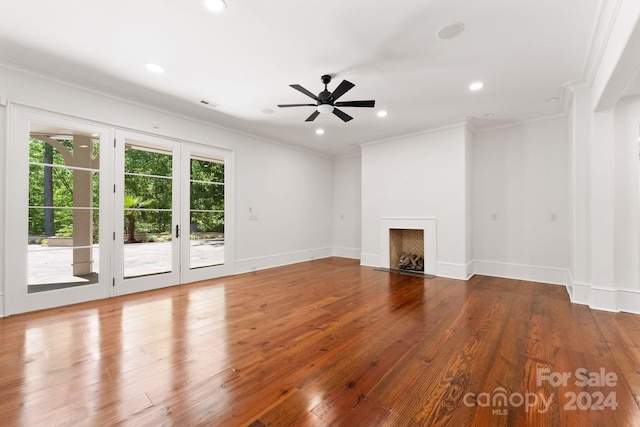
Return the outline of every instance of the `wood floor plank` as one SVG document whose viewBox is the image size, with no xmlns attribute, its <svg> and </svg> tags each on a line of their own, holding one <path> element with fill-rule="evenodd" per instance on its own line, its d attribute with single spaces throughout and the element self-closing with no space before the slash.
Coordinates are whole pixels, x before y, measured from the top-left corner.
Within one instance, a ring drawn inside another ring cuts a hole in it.
<svg viewBox="0 0 640 427">
<path fill-rule="evenodd" d="M 107 425 L 157 426 L 172 425 L 235 426 L 583 426 L 640 426 L 640 315 L 600 312 L 571 303 L 564 287 L 477 275 L 468 281 L 406 276 L 359 266 L 356 260 L 328 258 L 278 268 L 0 319 L 0 420 L 8 426 Z M 617 408 L 571 408 L 565 394 L 581 395 L 582 404 L 597 397 L 597 392 L 615 393 Z M 616 385 L 576 385 L 576 368 L 617 375 Z M 541 372 L 573 375 L 567 383 L 558 385 L 540 379 Z M 548 408 L 541 399 L 523 404 L 516 395 L 550 399 Z M 513 399 L 500 406 L 499 392 Z"/>
</svg>

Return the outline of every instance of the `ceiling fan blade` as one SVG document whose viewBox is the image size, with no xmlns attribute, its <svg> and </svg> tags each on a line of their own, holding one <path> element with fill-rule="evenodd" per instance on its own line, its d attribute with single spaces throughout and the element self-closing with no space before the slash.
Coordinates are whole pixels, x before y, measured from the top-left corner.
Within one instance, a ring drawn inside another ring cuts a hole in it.
<svg viewBox="0 0 640 427">
<path fill-rule="evenodd" d="M 331 100 L 334 101 L 341 97 L 343 95 L 348 91 L 355 86 L 354 84 L 344 79 L 332 93 L 331 96 Z"/>
<path fill-rule="evenodd" d="M 309 122 L 314 121 L 315 119 L 320 113 L 317 110 L 315 111 L 304 121 Z"/>
<path fill-rule="evenodd" d="M 335 106 L 342 107 L 364 107 L 373 108 L 375 105 L 375 100 L 366 100 L 364 101 L 353 101 L 337 102 L 336 101 Z"/>
<path fill-rule="evenodd" d="M 289 86 L 295 89 L 308 96 L 317 101 L 319 100 L 317 96 L 303 87 L 298 84 L 293 84 Z"/>
<path fill-rule="evenodd" d="M 333 108 L 333 113 L 345 122 L 347 122 L 353 119 L 354 118 L 345 113 L 337 108 Z"/>
<path fill-rule="evenodd" d="M 279 104 L 278 107 L 282 108 L 291 107 L 310 106 L 316 107 L 318 105 L 314 104 Z"/>
</svg>

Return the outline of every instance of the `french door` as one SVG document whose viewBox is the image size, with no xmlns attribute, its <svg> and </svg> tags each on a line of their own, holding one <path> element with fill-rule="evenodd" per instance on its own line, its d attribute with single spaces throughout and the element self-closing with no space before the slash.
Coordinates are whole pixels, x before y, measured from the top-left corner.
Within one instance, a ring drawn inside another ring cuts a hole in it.
<svg viewBox="0 0 640 427">
<path fill-rule="evenodd" d="M 7 267 L 3 273 L 5 285 L 5 311 L 6 315 L 54 307 L 233 274 L 233 151 L 113 129 L 103 125 L 20 106 L 10 106 L 9 142 L 6 147 L 7 167 L 3 172 L 8 188 L 4 248 Z"/>
<path fill-rule="evenodd" d="M 227 207 L 229 200 L 228 181 L 230 177 L 229 153 L 201 146 L 130 132 L 116 131 L 116 165 L 115 204 L 116 208 L 114 270 L 114 294 L 126 294 L 225 275 L 232 274 L 229 216 Z"/>
<path fill-rule="evenodd" d="M 6 313 L 11 314 L 109 297 L 112 282 L 111 277 L 112 241 L 110 234 L 112 221 L 113 197 L 109 190 L 113 185 L 113 134 L 112 130 L 101 125 L 79 121 L 29 109 L 12 107 L 11 112 L 10 142 L 7 147 L 8 204 L 5 252 L 7 262 L 5 276 L 7 302 Z"/>
</svg>

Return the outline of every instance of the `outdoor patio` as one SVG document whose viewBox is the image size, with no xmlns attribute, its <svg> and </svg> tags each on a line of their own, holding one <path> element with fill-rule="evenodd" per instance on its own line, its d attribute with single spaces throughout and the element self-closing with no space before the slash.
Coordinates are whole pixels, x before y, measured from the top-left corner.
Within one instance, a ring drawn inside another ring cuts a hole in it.
<svg viewBox="0 0 640 427">
<path fill-rule="evenodd" d="M 50 247 L 31 243 L 28 247 L 28 280 L 30 292 L 35 292 L 80 285 L 96 283 L 99 275 L 100 255 L 99 245 L 94 245 L 92 249 L 93 268 L 90 276 L 74 276 L 72 271 L 73 247 Z M 171 271 L 171 241 L 165 242 L 156 242 L 125 244 L 124 249 L 124 277 L 132 277 L 162 273 Z M 190 269 L 224 264 L 224 239 L 203 239 L 201 240 L 190 240 Z"/>
</svg>

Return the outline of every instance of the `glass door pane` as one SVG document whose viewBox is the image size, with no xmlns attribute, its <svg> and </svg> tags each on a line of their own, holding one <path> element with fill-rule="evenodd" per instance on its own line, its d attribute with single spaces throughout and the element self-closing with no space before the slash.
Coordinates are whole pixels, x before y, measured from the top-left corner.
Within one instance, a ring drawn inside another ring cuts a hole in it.
<svg viewBox="0 0 640 427">
<path fill-rule="evenodd" d="M 28 271 L 27 294 L 99 283 L 99 218 L 100 146 L 98 135 L 79 131 L 68 131 L 63 134 L 56 128 L 47 129 L 41 125 L 33 125 L 29 136 L 28 233 L 28 253 L 27 257 Z"/>
<path fill-rule="evenodd" d="M 8 226 L 5 230 L 6 248 L 6 284 L 5 291 L 7 315 L 77 303 L 106 297 L 110 294 L 111 284 L 113 217 L 113 187 L 113 145 L 108 143 L 113 135 L 111 129 L 90 122 L 12 105 L 8 135 L 6 171 L 10 208 L 5 212 Z"/>
<path fill-rule="evenodd" d="M 124 243 L 124 278 L 137 277 L 171 272 L 173 268 L 172 242 L 173 176 L 173 156 L 171 150 L 137 144 L 126 144 L 124 155 L 124 201 L 123 205 Z"/>
<path fill-rule="evenodd" d="M 117 179 L 115 189 L 115 203 L 117 207 L 115 242 L 114 291 L 116 295 L 132 293 L 179 284 L 180 266 L 179 223 L 180 213 L 180 143 L 157 137 L 124 131 L 116 131 L 116 155 L 115 166 Z"/>
<path fill-rule="evenodd" d="M 190 159 L 189 202 L 189 232 L 190 236 L 189 253 L 189 269 L 195 269 L 220 265 L 224 264 L 225 238 L 225 165 L 223 160 L 191 155 Z"/>
</svg>

